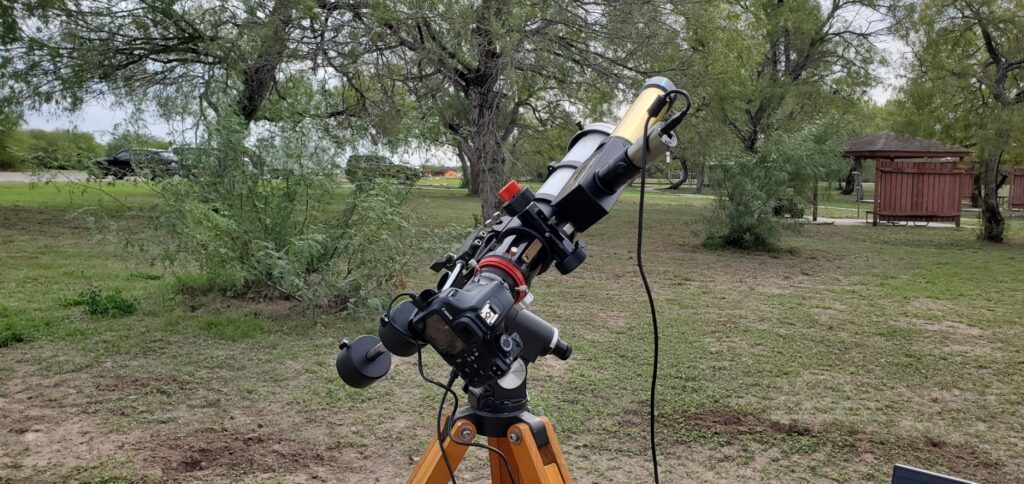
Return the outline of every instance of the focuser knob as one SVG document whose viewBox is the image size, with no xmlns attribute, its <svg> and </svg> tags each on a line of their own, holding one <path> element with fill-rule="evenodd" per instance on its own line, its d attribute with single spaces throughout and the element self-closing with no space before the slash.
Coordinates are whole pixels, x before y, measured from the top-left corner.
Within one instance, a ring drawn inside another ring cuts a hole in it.
<svg viewBox="0 0 1024 484">
<path fill-rule="evenodd" d="M 509 216 L 514 217 L 526 210 L 533 201 L 535 196 L 529 188 L 523 188 L 514 195 L 502 206 L 502 210 Z"/>
<path fill-rule="evenodd" d="M 565 275 L 570 273 L 583 264 L 587 257 L 584 247 L 581 243 L 576 243 L 575 247 L 566 257 L 559 261 L 557 261 L 555 265 L 561 274 Z"/>
</svg>

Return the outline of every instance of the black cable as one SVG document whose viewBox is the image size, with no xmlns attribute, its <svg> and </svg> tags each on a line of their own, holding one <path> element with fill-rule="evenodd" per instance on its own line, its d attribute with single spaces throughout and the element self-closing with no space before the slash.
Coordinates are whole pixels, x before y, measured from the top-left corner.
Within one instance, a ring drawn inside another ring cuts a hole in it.
<svg viewBox="0 0 1024 484">
<path fill-rule="evenodd" d="M 510 463 L 507 457 L 501 450 L 486 444 L 474 442 L 466 442 L 459 440 L 456 436 L 452 435 L 453 428 L 454 426 L 452 421 L 449 421 L 447 428 L 448 437 L 457 444 L 470 447 L 482 448 L 486 449 L 490 452 L 496 453 L 502 460 L 512 484 L 515 484 L 515 481 Z M 458 397 L 456 393 L 452 392 L 455 400 L 455 408 L 458 409 Z"/>
<path fill-rule="evenodd" d="M 445 434 L 441 430 L 441 417 L 445 401 L 448 393 L 455 393 L 450 389 L 451 383 L 447 387 L 427 377 L 423 368 L 422 357 L 422 353 L 421 349 L 417 349 L 417 363 L 420 376 L 423 380 L 436 386 L 444 390 L 441 402 L 439 407 L 436 425 L 437 429 L 437 435 L 438 445 L 450 477 L 452 484 L 457 484 L 453 469 L 443 444 Z M 454 382 L 454 376 L 451 381 Z"/>
<path fill-rule="evenodd" d="M 644 205 L 646 188 L 647 166 L 649 149 L 647 132 L 651 118 L 647 118 L 643 132 L 643 145 L 641 179 L 641 189 L 639 205 L 637 236 L 637 263 L 639 271 L 649 303 L 652 320 L 654 339 L 654 351 L 652 377 L 651 381 L 649 409 L 650 431 L 650 443 L 655 484 L 660 483 L 657 456 L 655 424 L 655 408 L 656 386 L 659 357 L 659 335 L 655 305 L 653 296 L 643 264 L 642 252 L 644 217 Z"/>
<path fill-rule="evenodd" d="M 509 459 L 501 450 L 486 444 L 471 442 L 463 442 L 452 435 L 454 415 L 459 406 L 459 397 L 452 387 L 457 376 L 457 372 L 453 368 L 448 385 L 444 385 L 427 377 L 423 368 L 422 359 L 422 351 L 417 349 L 417 361 L 419 373 L 423 380 L 444 390 L 438 413 L 437 424 L 439 443 L 440 449 L 453 483 L 456 483 L 452 467 L 443 446 L 443 434 L 457 444 L 472 447 L 483 448 L 495 453 L 501 458 L 511 480 L 511 484 L 515 483 Z M 448 431 L 442 431 L 441 420 L 444 403 L 448 394 L 452 395 L 454 403 L 452 415 L 446 421 L 445 427 Z M 393 304 L 401 297 L 405 296 L 415 299 L 418 295 L 408 292 L 398 294 L 392 298 L 388 305 L 386 314 L 390 315 Z"/>
<path fill-rule="evenodd" d="M 453 368 L 448 384 L 444 385 L 427 377 L 423 369 L 422 360 L 422 353 L 418 350 L 418 366 L 421 378 L 430 383 L 444 390 L 438 413 L 436 426 L 438 430 L 439 444 L 440 449 L 453 483 L 456 484 L 455 477 L 444 447 L 442 436 L 446 436 L 456 443 L 460 445 L 485 449 L 498 455 L 501 459 L 511 480 L 511 484 L 515 484 L 511 466 L 509 459 L 501 450 L 486 444 L 462 441 L 452 435 L 455 411 L 457 411 L 459 404 L 459 396 L 451 389 L 458 374 Z M 441 419 L 443 412 L 444 403 L 448 394 L 452 395 L 454 403 L 452 413 L 446 420 L 444 427 L 441 426 Z"/>
<path fill-rule="evenodd" d="M 449 393 L 456 395 L 451 389 L 457 377 L 453 369 L 447 384 L 443 388 L 444 391 L 438 409 L 436 424 L 438 439 L 438 444 L 445 462 L 452 484 L 457 484 L 453 469 L 444 448 L 443 441 L 450 434 L 444 431 L 441 422 L 446 399 Z M 445 426 L 449 425 L 449 420 L 445 419 Z M 456 407 L 457 410 L 457 402 Z"/>
<path fill-rule="evenodd" d="M 409 292 L 401 292 L 394 296 L 387 305 L 386 312 L 387 317 L 390 318 L 393 305 L 400 297 L 405 296 L 415 300 L 419 295 Z"/>
</svg>

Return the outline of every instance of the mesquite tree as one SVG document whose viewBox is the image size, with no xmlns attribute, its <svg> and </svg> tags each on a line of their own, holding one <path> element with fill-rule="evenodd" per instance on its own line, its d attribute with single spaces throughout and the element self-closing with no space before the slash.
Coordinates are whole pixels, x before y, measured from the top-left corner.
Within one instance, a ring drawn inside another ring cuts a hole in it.
<svg viewBox="0 0 1024 484">
<path fill-rule="evenodd" d="M 691 157 L 707 162 L 717 186 L 730 188 L 717 191 L 719 214 L 707 235 L 713 245 L 727 245 L 752 249 L 773 248 L 779 236 L 779 223 L 770 210 L 782 199 L 799 203 L 814 181 L 833 179 L 840 162 L 836 150 L 827 150 L 814 160 L 805 153 L 761 153 L 763 144 L 806 150 L 814 145 L 805 140 L 822 138 L 823 133 L 808 127 L 833 126 L 837 129 L 847 124 L 836 119 L 866 95 L 874 80 L 873 67 L 881 61 L 871 40 L 884 26 L 869 15 L 876 2 L 853 0 L 763 0 L 747 1 L 725 0 L 682 9 L 688 20 L 687 42 L 692 50 L 693 92 L 699 108 L 683 133 L 681 145 Z M 828 140 L 832 147 L 839 132 L 833 130 Z M 730 169 L 739 165 L 748 169 Z"/>
<path fill-rule="evenodd" d="M 376 76 L 401 80 L 419 102 L 423 123 L 436 124 L 455 148 L 469 182 L 470 192 L 480 194 L 483 214 L 487 217 L 501 206 L 496 191 L 504 181 L 509 140 L 524 126 L 543 125 L 551 119 L 564 119 L 566 112 L 593 114 L 614 99 L 623 80 L 653 74 L 654 64 L 647 52 L 668 36 L 658 36 L 661 16 L 658 8 L 641 2 L 621 1 L 544 0 L 524 2 L 504 0 L 465 0 L 433 1 L 413 0 L 349 5 L 354 19 L 366 30 L 362 36 L 383 52 Z"/>
<path fill-rule="evenodd" d="M 276 116 L 272 103 L 317 94 L 321 103 L 310 103 L 306 117 L 358 119 L 367 116 L 365 95 L 373 99 L 375 91 L 364 80 L 330 73 L 356 71 L 362 50 L 341 26 L 346 13 L 327 8 L 313 0 L 233 0 L 222 2 L 195 0 L 140 0 L 129 2 L 98 0 L 26 0 L 15 3 L 12 14 L 23 21 L 4 27 L 6 42 L 0 43 L 0 68 L 9 87 L 30 107 L 54 106 L 73 110 L 89 100 L 99 99 L 111 103 L 136 103 L 159 108 L 161 115 L 194 121 L 228 106 L 248 123 Z M 344 66 L 337 59 L 347 59 Z"/>
<path fill-rule="evenodd" d="M 340 172 L 337 162 L 354 137 L 362 138 L 372 121 L 373 102 L 386 98 L 401 103 L 402 95 L 352 73 L 367 52 L 343 27 L 347 13 L 310 0 L 138 0 L 130 2 L 105 0 L 25 0 L 14 5 L 20 25 L 1 24 L 0 69 L 6 84 L 31 106 L 54 105 L 71 110 L 93 98 L 152 107 L 164 119 L 186 124 L 191 137 L 178 153 L 187 176 L 150 184 L 163 202 L 155 209 L 157 237 L 131 237 L 143 231 L 129 230 L 126 237 L 170 265 L 180 264 L 203 275 L 208 288 L 231 294 L 269 294 L 319 302 L 331 301 L 337 307 L 369 302 L 392 289 L 410 244 L 423 240 L 422 234 L 409 235 L 408 218 L 400 211 L 407 188 L 389 185 L 357 187 L 339 215 L 336 193 Z"/>
<path fill-rule="evenodd" d="M 926 0 L 909 3 L 903 8 L 898 32 L 913 51 L 913 60 L 910 66 L 910 80 L 902 94 L 910 105 L 931 105 L 944 115 L 920 113 L 936 125 L 966 132 L 976 148 L 979 159 L 981 183 L 982 237 L 987 241 L 1000 242 L 1004 239 L 1005 221 L 998 204 L 998 194 L 1004 157 L 1020 140 L 1024 124 L 1024 17 L 1020 16 L 1024 2 L 1016 0 Z"/>
</svg>

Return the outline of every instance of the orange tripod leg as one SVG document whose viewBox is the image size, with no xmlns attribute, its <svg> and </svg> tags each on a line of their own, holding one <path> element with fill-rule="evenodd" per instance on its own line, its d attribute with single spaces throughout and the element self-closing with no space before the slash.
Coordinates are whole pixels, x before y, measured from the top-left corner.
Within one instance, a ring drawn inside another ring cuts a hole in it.
<svg viewBox="0 0 1024 484">
<path fill-rule="evenodd" d="M 542 417 L 548 437 L 549 443 L 543 447 L 539 448 L 528 425 L 520 423 L 511 427 L 506 435 L 507 440 L 512 450 L 512 456 L 513 464 L 517 469 L 518 474 L 516 482 L 522 484 L 571 484 L 572 480 L 552 427 L 547 418 Z"/>
<path fill-rule="evenodd" d="M 495 484 L 509 484 L 522 482 L 510 442 L 507 438 L 488 437 L 488 444 L 502 452 L 509 461 L 509 466 L 513 473 L 514 480 L 511 480 L 503 460 L 497 453 L 489 452 L 489 457 L 491 476 L 491 482 Z"/>
<path fill-rule="evenodd" d="M 436 433 L 434 438 L 428 445 L 410 477 L 406 480 L 406 484 L 444 484 L 449 482 L 451 478 L 437 442 Z M 451 439 L 446 439 L 443 445 L 453 472 L 457 469 L 468 450 L 468 446 L 457 444 Z M 460 420 L 455 423 L 452 434 L 462 441 L 472 441 L 476 436 L 476 430 L 472 423 L 465 420 Z"/>
</svg>

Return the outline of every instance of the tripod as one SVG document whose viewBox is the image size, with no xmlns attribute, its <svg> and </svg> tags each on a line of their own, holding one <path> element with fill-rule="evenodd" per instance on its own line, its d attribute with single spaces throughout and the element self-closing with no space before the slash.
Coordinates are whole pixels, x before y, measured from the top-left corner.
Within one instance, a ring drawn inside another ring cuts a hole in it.
<svg viewBox="0 0 1024 484">
<path fill-rule="evenodd" d="M 452 420 L 450 433 L 458 442 L 446 437 L 443 445 L 454 473 L 469 448 L 465 443 L 473 442 L 478 435 L 487 436 L 488 445 L 501 451 L 508 459 L 513 475 L 509 476 L 501 457 L 492 451 L 489 456 L 491 482 L 502 484 L 543 484 L 571 484 L 572 480 L 552 426 L 547 418 L 534 416 L 527 409 L 526 383 L 524 378 L 518 387 L 508 390 L 494 382 L 480 389 L 468 388 L 470 407 L 456 411 Z M 443 484 L 449 482 L 450 477 L 435 435 L 408 479 L 406 484 Z M 446 425 L 444 437 L 448 435 Z"/>
</svg>

